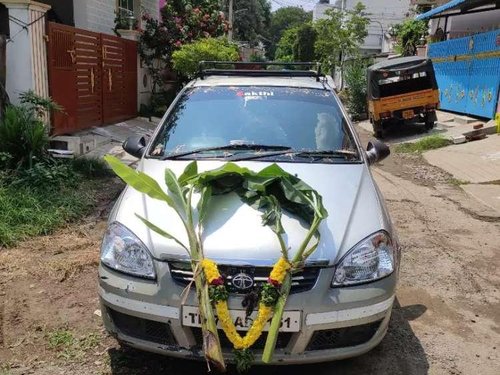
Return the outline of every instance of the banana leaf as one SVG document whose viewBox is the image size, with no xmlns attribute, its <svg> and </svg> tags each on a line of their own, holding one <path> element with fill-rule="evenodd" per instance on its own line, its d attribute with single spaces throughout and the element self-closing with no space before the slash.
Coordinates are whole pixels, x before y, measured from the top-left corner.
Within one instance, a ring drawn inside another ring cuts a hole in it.
<svg viewBox="0 0 500 375">
<path fill-rule="evenodd" d="M 157 182 L 145 174 L 124 166 L 115 158 L 107 156 L 106 160 L 117 174 L 129 185 L 152 198 L 162 200 L 175 210 L 184 224 L 189 240 L 189 246 L 184 245 L 170 234 L 144 219 L 140 218 L 151 230 L 182 245 L 190 253 L 193 271 L 197 276 L 195 282 L 200 312 L 206 324 L 202 326 L 205 357 L 220 368 L 225 368 L 215 322 L 208 295 L 208 285 L 201 272 L 195 272 L 198 262 L 203 259 L 203 246 L 202 231 L 210 206 L 210 196 L 235 192 L 243 202 L 261 211 L 262 224 L 270 227 L 277 237 L 283 257 L 288 260 L 288 251 L 284 238 L 285 231 L 281 223 L 282 211 L 287 211 L 305 222 L 310 229 L 291 262 L 295 269 L 300 268 L 317 247 L 320 237 L 318 228 L 320 223 L 328 214 L 323 205 L 321 197 L 318 193 L 303 181 L 274 164 L 256 172 L 229 162 L 214 170 L 199 172 L 195 161 L 189 164 L 178 179 L 168 168 L 165 172 L 165 183 L 168 188 L 168 194 L 164 192 Z M 273 355 L 282 315 L 290 289 L 291 279 L 289 274 L 283 284 L 280 296 L 276 305 L 263 356 L 264 362 L 269 362 Z M 195 190 L 200 196 L 196 207 L 198 222 L 194 223 L 192 196 Z M 316 241 L 310 244 L 314 236 Z"/>
</svg>

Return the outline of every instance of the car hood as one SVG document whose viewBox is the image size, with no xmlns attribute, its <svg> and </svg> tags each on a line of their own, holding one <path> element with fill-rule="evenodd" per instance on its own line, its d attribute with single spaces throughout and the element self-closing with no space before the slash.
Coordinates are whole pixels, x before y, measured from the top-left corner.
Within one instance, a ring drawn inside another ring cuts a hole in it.
<svg viewBox="0 0 500 375">
<path fill-rule="evenodd" d="M 320 226 L 321 240 L 317 249 L 309 258 L 308 263 L 333 264 L 358 242 L 374 232 L 383 229 L 390 231 L 390 223 L 368 167 L 364 164 L 322 164 L 300 163 L 279 163 L 284 170 L 299 177 L 319 192 L 323 197 L 323 202 L 329 214 Z M 203 233 L 204 255 L 223 264 L 237 264 L 272 265 L 280 255 L 280 248 L 277 238 L 270 228 L 261 225 L 260 212 L 242 202 L 235 193 L 212 197 L 206 226 Z M 187 245 L 187 237 L 181 221 L 173 210 L 163 202 L 150 198 L 127 186 L 111 215 L 110 220 L 122 223 L 138 236 L 148 248 L 155 258 L 163 260 L 188 258 L 187 252 L 173 241 L 161 236 L 150 230 L 137 218 L 136 214 L 141 215 L 157 226 L 163 229 Z M 140 163 L 138 169 L 155 178 L 165 190 L 164 173 L 166 167 L 171 168 L 178 177 L 190 161 L 163 161 L 152 159 L 143 159 Z M 291 254 L 295 253 L 307 233 L 307 226 L 284 211 L 282 220 L 286 233 L 286 242 Z M 200 171 L 218 168 L 225 163 L 218 161 L 198 161 L 198 167 Z M 250 161 L 237 163 L 257 172 L 270 163 Z"/>
</svg>

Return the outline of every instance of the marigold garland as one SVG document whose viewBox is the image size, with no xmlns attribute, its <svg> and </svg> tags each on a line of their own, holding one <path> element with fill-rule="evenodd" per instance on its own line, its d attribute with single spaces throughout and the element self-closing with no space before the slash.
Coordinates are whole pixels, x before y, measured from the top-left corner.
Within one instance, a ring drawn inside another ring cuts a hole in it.
<svg viewBox="0 0 500 375">
<path fill-rule="evenodd" d="M 272 315 L 275 303 L 279 294 L 279 289 L 287 273 L 291 269 L 292 265 L 285 259 L 282 256 L 274 265 L 268 280 L 268 287 L 263 289 L 267 291 L 268 296 L 261 296 L 261 300 L 256 318 L 244 337 L 238 333 L 230 315 L 227 303 L 227 292 L 222 294 L 219 290 L 225 288 L 222 277 L 215 262 L 209 259 L 203 259 L 201 265 L 212 292 L 211 294 L 221 326 L 225 334 L 236 350 L 244 350 L 250 348 L 258 339 L 261 335 L 266 324 Z M 274 293 L 268 289 L 276 289 Z"/>
</svg>

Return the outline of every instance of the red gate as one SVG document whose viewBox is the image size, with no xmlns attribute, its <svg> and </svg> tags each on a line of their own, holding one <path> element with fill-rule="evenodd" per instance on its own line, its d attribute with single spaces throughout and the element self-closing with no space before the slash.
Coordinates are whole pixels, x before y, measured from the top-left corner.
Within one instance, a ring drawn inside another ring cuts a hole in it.
<svg viewBox="0 0 500 375">
<path fill-rule="evenodd" d="M 49 86 L 51 97 L 64 108 L 63 112 L 54 114 L 52 134 L 62 134 L 69 133 L 95 126 L 116 122 L 136 116 L 137 102 L 137 43 L 113 36 L 91 32 L 64 25 L 49 22 L 48 30 L 49 40 L 48 46 L 49 74 Z"/>
</svg>

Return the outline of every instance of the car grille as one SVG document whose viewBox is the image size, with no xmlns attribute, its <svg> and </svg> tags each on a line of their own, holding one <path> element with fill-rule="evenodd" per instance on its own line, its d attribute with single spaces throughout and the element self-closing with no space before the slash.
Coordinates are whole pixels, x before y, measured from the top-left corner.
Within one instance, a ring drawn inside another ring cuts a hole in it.
<svg viewBox="0 0 500 375">
<path fill-rule="evenodd" d="M 166 323 L 143 319 L 124 314 L 108 308 L 108 313 L 117 329 L 126 335 L 132 337 L 142 340 L 164 345 L 178 345 L 171 331 L 170 324 Z"/>
<path fill-rule="evenodd" d="M 282 349 L 287 347 L 293 334 L 289 332 L 280 332 L 277 339 L 276 346 L 277 349 Z M 219 329 L 218 333 L 222 349 L 233 349 L 233 345 L 227 338 L 223 331 Z M 203 343 L 203 338 L 201 328 L 191 328 L 193 334 L 196 342 L 196 345 L 201 348 Z M 251 348 L 263 350 L 265 345 L 267 334 L 265 331 L 254 344 Z M 244 331 L 237 331 L 242 337 L 248 332 Z"/>
<path fill-rule="evenodd" d="M 316 331 L 313 335 L 306 348 L 306 351 L 333 349 L 348 347 L 360 345 L 369 341 L 373 337 L 380 325 L 381 320 L 372 323 L 348 327 Z"/>
<path fill-rule="evenodd" d="M 272 269 L 271 267 L 236 266 L 219 265 L 218 267 L 221 274 L 226 279 L 226 287 L 230 293 L 245 293 L 249 290 L 243 291 L 236 289 L 231 282 L 232 278 L 239 273 L 244 273 L 252 277 L 256 286 L 260 286 L 266 282 Z M 295 293 L 307 291 L 313 288 L 320 272 L 320 268 L 316 267 L 306 267 L 300 272 L 293 274 L 291 289 L 291 293 Z M 184 286 L 188 285 L 193 275 L 190 264 L 186 262 L 169 262 L 170 273 L 174 281 Z"/>
</svg>

